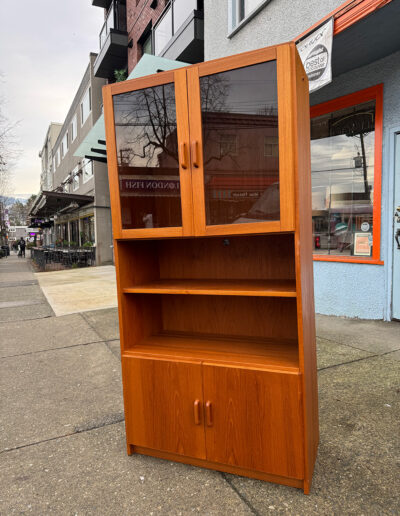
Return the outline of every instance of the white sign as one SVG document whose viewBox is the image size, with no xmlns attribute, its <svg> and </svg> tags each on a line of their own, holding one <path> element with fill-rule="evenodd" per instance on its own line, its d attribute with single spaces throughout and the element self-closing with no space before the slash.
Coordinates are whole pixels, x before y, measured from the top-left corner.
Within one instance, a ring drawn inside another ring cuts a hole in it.
<svg viewBox="0 0 400 516">
<path fill-rule="evenodd" d="M 311 92 L 321 88 L 332 81 L 332 69 L 331 65 L 333 33 L 333 17 L 331 19 L 297 44 L 297 48 L 309 81 L 309 91 Z"/>
<path fill-rule="evenodd" d="M 369 231 L 370 227 L 369 223 L 365 221 L 361 225 L 361 229 L 364 233 L 365 232 Z"/>
</svg>

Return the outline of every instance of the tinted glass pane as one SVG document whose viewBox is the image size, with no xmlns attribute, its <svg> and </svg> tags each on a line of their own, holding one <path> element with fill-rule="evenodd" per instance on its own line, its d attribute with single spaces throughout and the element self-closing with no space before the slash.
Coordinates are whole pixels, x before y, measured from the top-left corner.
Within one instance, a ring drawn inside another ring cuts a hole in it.
<svg viewBox="0 0 400 516">
<path fill-rule="evenodd" d="M 197 9 L 197 0 L 175 0 L 173 6 L 174 33 L 176 33 L 185 21 L 193 11 Z"/>
<path fill-rule="evenodd" d="M 373 211 L 374 161 L 375 127 L 375 100 L 311 119 L 311 157 L 314 252 L 322 254 L 369 256 L 372 252 Z"/>
<path fill-rule="evenodd" d="M 114 96 L 115 124 L 122 224 L 123 229 L 135 228 L 178 227 L 182 225 L 181 215 L 180 186 L 174 84 L 167 84 Z"/>
<path fill-rule="evenodd" d="M 164 48 L 172 37 L 172 13 L 170 8 L 165 14 L 162 19 L 157 25 L 154 30 L 155 52 L 156 55 L 159 55 Z"/>
<path fill-rule="evenodd" d="M 206 221 L 207 225 L 230 224 L 274 220 L 278 220 L 280 216 L 279 195 L 278 119 L 277 98 L 276 61 L 272 61 L 200 78 L 202 111 Z"/>
</svg>

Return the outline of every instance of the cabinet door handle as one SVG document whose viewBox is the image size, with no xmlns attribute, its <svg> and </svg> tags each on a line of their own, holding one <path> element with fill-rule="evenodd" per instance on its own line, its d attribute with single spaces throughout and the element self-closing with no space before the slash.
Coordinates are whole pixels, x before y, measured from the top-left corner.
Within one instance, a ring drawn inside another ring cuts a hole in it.
<svg viewBox="0 0 400 516">
<path fill-rule="evenodd" d="M 206 411 L 206 422 L 207 426 L 211 426 L 213 425 L 212 414 L 212 405 L 211 401 L 207 401 L 205 405 Z"/>
<path fill-rule="evenodd" d="M 193 164 L 195 168 L 198 168 L 199 166 L 199 160 L 198 145 L 198 141 L 192 141 L 192 145 L 191 143 L 192 149 L 192 154 Z"/>
<path fill-rule="evenodd" d="M 180 154 L 181 166 L 183 169 L 187 169 L 188 167 L 187 145 L 186 143 L 180 143 Z"/>
<path fill-rule="evenodd" d="M 195 425 L 199 425 L 201 421 L 200 410 L 200 400 L 198 399 L 197 398 L 194 402 L 194 421 Z"/>
</svg>

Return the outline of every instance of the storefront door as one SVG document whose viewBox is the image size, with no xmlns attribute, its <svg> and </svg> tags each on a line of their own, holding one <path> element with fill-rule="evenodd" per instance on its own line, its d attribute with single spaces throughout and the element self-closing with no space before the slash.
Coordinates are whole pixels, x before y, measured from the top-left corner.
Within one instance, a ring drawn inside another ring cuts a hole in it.
<svg viewBox="0 0 400 516">
<path fill-rule="evenodd" d="M 394 195 L 394 206 L 396 213 L 394 217 L 394 235 L 397 240 L 394 240 L 393 249 L 393 262 L 392 305 L 392 318 L 400 320 L 400 133 L 397 133 L 395 137 L 395 162 Z"/>
</svg>

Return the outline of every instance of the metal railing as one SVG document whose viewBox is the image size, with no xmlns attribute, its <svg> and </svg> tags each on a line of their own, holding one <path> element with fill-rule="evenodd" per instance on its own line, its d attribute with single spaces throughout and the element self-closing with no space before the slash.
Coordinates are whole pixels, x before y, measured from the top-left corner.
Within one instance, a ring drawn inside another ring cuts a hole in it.
<svg viewBox="0 0 400 516">
<path fill-rule="evenodd" d="M 46 266 L 52 264 L 58 264 L 63 268 L 86 267 L 95 265 L 96 259 L 96 247 L 84 248 L 56 248 L 44 247 L 36 248 L 34 247 L 30 249 L 30 256 L 32 260 L 37 266 L 38 270 L 42 272 L 46 270 Z"/>
<path fill-rule="evenodd" d="M 107 13 L 105 21 L 100 32 L 99 37 L 100 49 L 102 48 L 106 41 L 111 29 L 116 29 L 122 31 L 126 31 L 126 5 L 122 4 L 116 0 L 113 0 Z"/>
<path fill-rule="evenodd" d="M 172 0 L 166 8 L 154 28 L 154 51 L 155 55 L 159 55 L 163 50 L 171 39 L 178 31 L 192 12 L 198 9 L 198 0 Z"/>
<path fill-rule="evenodd" d="M 114 3 L 112 3 L 106 17 L 106 19 L 100 32 L 99 38 L 100 44 L 100 49 L 102 48 L 107 38 L 110 31 L 110 29 L 115 27 L 114 8 Z"/>
</svg>

